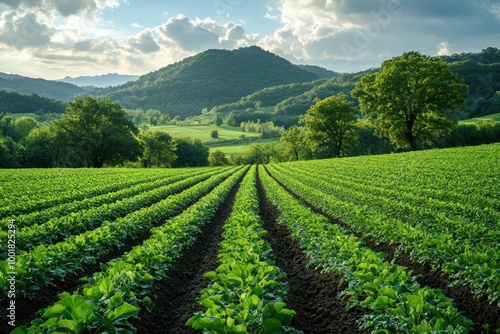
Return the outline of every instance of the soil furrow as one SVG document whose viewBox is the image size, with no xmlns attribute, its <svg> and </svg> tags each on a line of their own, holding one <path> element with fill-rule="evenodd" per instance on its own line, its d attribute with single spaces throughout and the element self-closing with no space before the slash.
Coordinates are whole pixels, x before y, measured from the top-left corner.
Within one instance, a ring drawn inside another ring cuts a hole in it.
<svg viewBox="0 0 500 334">
<path fill-rule="evenodd" d="M 470 333 L 483 333 L 482 324 L 489 324 L 490 332 L 493 333 L 500 328 L 500 307 L 496 304 L 489 304 L 486 297 L 478 298 L 472 293 L 469 287 L 462 286 L 456 287 L 450 287 L 451 279 L 444 276 L 438 271 L 434 271 L 428 264 L 421 264 L 411 259 L 410 255 L 402 252 L 395 258 L 397 246 L 384 243 L 378 244 L 373 239 L 351 230 L 349 226 L 342 221 L 317 208 L 309 202 L 284 185 L 266 170 L 272 177 L 291 194 L 314 212 L 323 215 L 329 219 L 332 224 L 338 224 L 350 231 L 357 237 L 364 242 L 365 245 L 376 252 L 383 252 L 387 254 L 385 260 L 389 262 L 393 260 L 398 265 L 407 267 L 411 271 L 413 275 L 419 275 L 418 282 L 423 286 L 428 286 L 432 288 L 441 289 L 447 297 L 454 299 L 456 307 L 466 316 L 477 324 Z"/>
<path fill-rule="evenodd" d="M 287 228 L 276 221 L 281 213 L 275 206 L 266 199 L 265 191 L 259 179 L 258 184 L 261 217 L 264 223 L 264 227 L 268 232 L 266 239 L 271 244 L 276 261 L 276 265 L 286 273 L 289 286 L 287 298 L 287 308 L 292 309 L 298 313 L 293 318 L 292 326 L 297 329 L 302 330 L 305 334 L 362 333 L 359 329 L 356 320 L 367 314 L 367 310 L 357 307 L 346 311 L 347 300 L 337 300 L 337 294 L 346 288 L 346 283 L 341 284 L 341 277 L 333 274 L 322 274 L 317 270 L 307 266 L 307 257 L 301 249 L 298 241 L 292 239 L 291 233 Z"/>
<path fill-rule="evenodd" d="M 181 256 L 167 272 L 167 277 L 160 281 L 155 283 L 153 290 L 155 306 L 150 314 L 147 310 L 141 310 L 139 317 L 131 322 L 137 327 L 139 333 L 171 333 L 176 334 L 201 333 L 185 325 L 187 321 L 194 313 L 203 309 L 195 300 L 200 297 L 200 291 L 208 286 L 211 281 L 202 275 L 207 272 L 215 270 L 218 266 L 218 259 L 219 245 L 222 241 L 223 225 L 231 213 L 239 184 L 231 190 L 226 199 L 218 209 L 212 221 L 204 226 L 193 245 L 183 251 Z"/>
<path fill-rule="evenodd" d="M 58 294 L 65 292 L 73 293 L 81 288 L 84 283 L 80 279 L 84 277 L 90 277 L 96 272 L 101 270 L 100 264 L 108 262 L 121 256 L 126 252 L 130 251 L 134 247 L 141 244 L 152 235 L 150 229 L 145 229 L 140 234 L 135 237 L 130 237 L 123 241 L 120 246 L 114 245 L 106 255 L 98 259 L 93 263 L 84 264 L 82 269 L 74 273 L 68 274 L 63 281 L 55 280 L 52 285 L 40 284 L 40 289 L 32 299 L 19 297 L 16 298 L 16 327 L 21 326 L 29 326 L 33 320 L 41 316 L 35 313 L 44 308 L 52 305 L 59 300 Z M 8 333 L 13 330 L 13 327 L 8 325 L 6 320 L 0 323 L 0 333 Z M 174 213 L 172 217 L 180 213 L 194 203 L 186 203 Z M 152 228 L 160 226 L 165 223 L 165 218 L 152 225 Z M 3 319 L 6 319 L 6 308 L 3 308 Z M 206 192 L 209 193 L 215 186 Z"/>
</svg>

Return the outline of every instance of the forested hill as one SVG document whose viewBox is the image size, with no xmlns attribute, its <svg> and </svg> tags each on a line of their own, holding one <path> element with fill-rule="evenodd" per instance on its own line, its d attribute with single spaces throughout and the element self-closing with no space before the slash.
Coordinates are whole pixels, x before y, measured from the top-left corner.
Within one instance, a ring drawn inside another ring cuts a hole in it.
<svg viewBox="0 0 500 334">
<path fill-rule="evenodd" d="M 122 103 L 124 107 L 129 108 L 157 109 L 168 114 L 172 117 L 177 115 L 185 117 L 199 114 L 204 107 L 210 109 L 214 106 L 238 100 L 242 97 L 264 88 L 283 84 L 307 82 L 319 79 L 318 75 L 302 69 L 286 60 L 272 53 L 265 51 L 258 47 L 254 46 L 230 51 L 226 50 L 209 50 L 170 65 L 157 71 L 144 75 L 137 80 L 117 87 L 100 89 L 94 93 L 99 96 L 107 96 Z"/>
<path fill-rule="evenodd" d="M 26 95 L 11 91 L 0 90 L 0 113 L 10 113 L 14 114 L 19 113 L 34 113 L 38 114 L 53 113 L 64 113 L 67 104 L 57 100 L 40 96 L 36 94 Z"/>
<path fill-rule="evenodd" d="M 83 94 L 88 91 L 72 84 L 42 79 L 37 79 L 2 73 L 0 73 L 0 90 L 15 91 L 22 94 L 37 94 L 41 96 L 59 100 L 67 102 L 73 100 L 76 95 Z"/>
<path fill-rule="evenodd" d="M 266 88 L 243 97 L 230 103 L 224 104 L 214 107 L 215 112 L 228 113 L 232 111 L 237 111 L 241 112 L 248 111 L 256 106 L 272 108 L 276 116 L 283 117 L 304 115 L 317 97 L 323 99 L 329 96 L 341 93 L 349 95 L 357 82 L 366 74 L 376 72 L 379 68 L 374 68 L 365 71 L 334 76 L 328 79 L 323 79 L 312 82 L 297 84 L 289 84 Z M 460 119 L 465 119 L 493 114 L 500 112 L 500 49 L 489 47 L 478 53 L 465 53 L 439 57 L 444 61 L 448 63 L 452 71 L 456 73 L 469 87 L 469 93 L 466 98 L 465 110 L 456 112 L 456 116 Z M 331 71 L 319 68 L 318 74 L 322 73 L 326 74 Z"/>
</svg>

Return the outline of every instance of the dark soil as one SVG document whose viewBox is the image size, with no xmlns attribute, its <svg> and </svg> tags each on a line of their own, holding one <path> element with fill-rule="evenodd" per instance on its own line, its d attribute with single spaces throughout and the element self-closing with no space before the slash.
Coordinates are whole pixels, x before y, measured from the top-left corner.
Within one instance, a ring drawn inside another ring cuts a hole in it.
<svg viewBox="0 0 500 334">
<path fill-rule="evenodd" d="M 470 333 L 482 333 L 482 328 L 483 324 L 489 324 L 491 334 L 500 329 L 500 307 L 496 304 L 489 304 L 486 297 L 478 298 L 473 294 L 469 287 L 450 287 L 451 279 L 442 275 L 439 271 L 433 271 L 428 264 L 421 264 L 411 259 L 410 255 L 402 252 L 395 258 L 395 252 L 398 245 L 378 244 L 373 239 L 352 231 L 347 224 L 331 216 L 327 213 L 315 207 L 310 203 L 289 189 L 273 177 L 279 183 L 296 198 L 315 212 L 326 216 L 332 224 L 338 224 L 351 231 L 371 249 L 377 252 L 383 252 L 387 254 L 385 260 L 391 262 L 394 258 L 394 263 L 408 268 L 413 274 L 419 276 L 418 281 L 421 286 L 428 286 L 432 288 L 441 289 L 447 297 L 454 299 L 455 305 L 460 312 L 477 324 Z"/>
<path fill-rule="evenodd" d="M 193 333 L 201 333 L 185 325 L 187 321 L 194 313 L 203 309 L 195 300 L 200 297 L 200 291 L 208 286 L 211 281 L 202 275 L 207 272 L 215 270 L 218 266 L 218 257 L 219 245 L 222 240 L 222 227 L 231 213 L 238 186 L 234 187 L 226 199 L 219 208 L 213 220 L 204 226 L 196 240 L 189 248 L 185 249 L 180 257 L 168 272 L 167 277 L 156 283 L 153 289 L 155 307 L 150 314 L 147 310 L 140 310 L 139 318 L 132 321 L 133 325 L 138 329 L 137 333 L 170 333 L 174 334 Z"/>
<path fill-rule="evenodd" d="M 72 293 L 80 289 L 84 283 L 80 279 L 83 277 L 90 277 L 96 272 L 101 270 L 100 264 L 108 262 L 118 257 L 131 250 L 134 246 L 142 244 L 146 240 L 151 237 L 151 231 L 148 229 L 142 231 L 138 236 L 129 238 L 124 241 L 121 246 L 112 246 L 111 251 L 101 258 L 96 260 L 95 264 L 89 263 L 85 264 L 82 269 L 73 274 L 67 275 L 63 281 L 55 280 L 52 285 L 41 284 L 40 289 L 33 298 L 24 298 L 17 295 L 15 301 L 16 308 L 15 321 L 16 327 L 21 326 L 29 326 L 33 320 L 42 316 L 36 313 L 43 308 L 49 307 L 59 300 L 58 294 L 65 292 Z M 2 301 L 1 310 L 0 333 L 9 333 L 15 328 L 7 324 L 6 315 L 9 300 L 6 299 Z M 191 205 L 191 203 L 186 203 L 171 216 L 174 216 L 181 212 Z M 155 223 L 152 227 L 162 226 L 166 218 Z"/>
<path fill-rule="evenodd" d="M 293 319 L 292 327 L 301 330 L 306 334 L 361 333 L 355 321 L 367 314 L 367 310 L 357 307 L 346 311 L 347 300 L 337 300 L 337 294 L 346 288 L 346 284 L 340 284 L 341 277 L 331 274 L 322 274 L 316 270 L 306 267 L 308 261 L 305 254 L 300 248 L 298 240 L 293 240 L 290 231 L 284 226 L 275 221 L 282 214 L 275 206 L 266 199 L 265 192 L 259 179 L 258 186 L 260 201 L 260 215 L 264 222 L 264 227 L 268 232 L 266 239 L 271 244 L 276 261 L 276 265 L 286 273 L 290 289 L 287 296 L 287 307 L 297 312 Z"/>
</svg>

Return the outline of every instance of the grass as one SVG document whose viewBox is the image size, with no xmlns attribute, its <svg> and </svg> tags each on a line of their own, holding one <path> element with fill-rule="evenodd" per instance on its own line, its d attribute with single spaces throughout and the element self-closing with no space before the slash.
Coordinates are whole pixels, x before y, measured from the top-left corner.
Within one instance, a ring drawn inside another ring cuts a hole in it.
<svg viewBox="0 0 500 334">
<path fill-rule="evenodd" d="M 259 134 L 253 133 L 245 133 L 238 127 L 230 127 L 226 126 L 218 127 L 214 125 L 192 125 L 188 126 L 166 125 L 162 125 L 160 126 L 151 126 L 150 130 L 164 131 L 173 137 L 188 137 L 200 139 L 205 145 L 209 147 L 211 151 L 218 149 L 225 153 L 227 155 L 237 154 L 242 154 L 246 147 L 252 144 L 257 143 L 264 144 L 279 141 L 279 139 L 258 139 Z M 219 136 L 217 139 L 211 138 L 211 132 L 217 129 Z M 240 141 L 240 136 L 243 135 L 247 138 L 253 138 L 249 141 Z"/>
<path fill-rule="evenodd" d="M 488 121 L 500 121 L 500 113 L 496 113 L 498 114 L 494 114 L 481 117 L 475 118 L 459 121 L 459 123 L 474 123 Z"/>
</svg>

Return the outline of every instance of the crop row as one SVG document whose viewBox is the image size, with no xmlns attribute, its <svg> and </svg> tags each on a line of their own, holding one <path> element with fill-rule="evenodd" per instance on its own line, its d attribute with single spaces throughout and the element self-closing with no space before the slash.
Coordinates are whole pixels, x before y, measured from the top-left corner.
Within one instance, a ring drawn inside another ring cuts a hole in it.
<svg viewBox="0 0 500 334">
<path fill-rule="evenodd" d="M 17 288 L 24 295 L 29 296 L 38 289 L 41 282 L 49 284 L 56 279 L 63 279 L 67 274 L 80 270 L 83 264 L 92 263 L 109 252 L 112 246 L 120 247 L 125 240 L 134 238 L 144 231 L 148 231 L 154 224 L 161 220 L 177 214 L 179 210 L 189 204 L 194 202 L 230 175 L 234 173 L 234 169 L 221 173 L 213 176 L 178 194 L 169 197 L 148 207 L 144 207 L 126 216 L 117 219 L 113 222 L 106 221 L 98 228 L 79 235 L 73 235 L 68 240 L 47 246 L 39 245 L 29 252 L 22 251 L 16 258 Z M 0 291 L 4 297 L 8 287 L 6 280 L 10 271 L 9 263 L 6 259 L 0 263 Z"/>
<path fill-rule="evenodd" d="M 15 329 L 13 333 L 90 332 L 122 333 L 133 329 L 128 318 L 137 316 L 141 308 L 152 310 L 154 305 L 150 297 L 154 281 L 164 278 L 167 270 L 180 255 L 182 250 L 193 243 L 202 226 L 213 218 L 217 209 L 222 203 L 230 191 L 241 178 L 248 168 L 236 170 L 232 170 L 225 181 L 218 180 L 219 185 L 179 215 L 167 221 L 162 225 L 152 229 L 152 236 L 141 245 L 135 247 L 129 252 L 103 266 L 103 271 L 93 274 L 83 288 L 83 292 L 72 294 L 64 293 L 60 295 L 61 300 L 43 311 L 42 319 L 35 319 L 29 328 L 23 327 Z M 192 192 L 190 202 L 197 200 L 199 196 Z"/>
<path fill-rule="evenodd" d="M 349 298 L 348 307 L 360 306 L 371 309 L 373 313 L 360 318 L 360 328 L 365 329 L 372 327 L 376 330 L 403 332 L 431 332 L 462 333 L 472 328 L 472 321 L 461 315 L 453 305 L 453 301 L 442 294 L 441 290 L 422 287 L 416 282 L 416 277 L 407 272 L 406 268 L 383 260 L 384 254 L 374 252 L 368 248 L 356 237 L 336 224 L 331 224 L 326 217 L 314 213 L 303 205 L 269 176 L 262 166 L 259 173 L 269 199 L 281 212 L 278 222 L 290 228 L 293 237 L 299 239 L 301 248 L 306 252 L 311 264 L 319 268 L 324 272 L 329 272 L 341 275 L 348 284 L 348 288 L 340 294 L 345 298 Z M 286 179 L 287 183 L 298 182 Z"/>
<path fill-rule="evenodd" d="M 275 266 L 270 245 L 263 238 L 267 233 L 263 228 L 259 214 L 259 203 L 256 185 L 256 167 L 252 166 L 241 184 L 237 194 L 231 215 L 224 225 L 223 239 L 221 243 L 218 257 L 220 265 L 215 271 L 207 272 L 204 276 L 209 278 L 213 283 L 201 291 L 199 302 L 206 310 L 197 312 L 186 324 L 208 333 L 303 333 L 290 327 L 291 320 L 295 312 L 285 308 L 286 304 L 284 300 L 288 289 L 285 273 Z"/>
<path fill-rule="evenodd" d="M 376 241 L 399 245 L 399 249 L 409 254 L 419 262 L 428 263 L 454 278 L 453 285 L 469 285 L 474 293 L 478 295 L 487 295 L 491 302 L 500 300 L 500 249 L 493 247 L 484 242 L 473 244 L 465 235 L 458 239 L 455 234 L 437 229 L 437 231 L 424 227 L 420 224 L 411 225 L 406 223 L 413 218 L 409 215 L 398 218 L 392 217 L 384 212 L 380 212 L 376 202 L 366 202 L 353 200 L 337 195 L 335 186 L 324 180 L 303 174 L 299 174 L 300 182 L 296 180 L 297 175 L 284 172 L 283 168 L 277 169 L 270 166 L 270 170 L 277 179 L 306 200 L 334 217 L 341 219 L 355 231 L 371 237 Z M 349 189 L 343 189 L 343 193 L 349 192 Z M 489 236 L 494 236 L 496 232 L 492 232 Z"/>
<path fill-rule="evenodd" d="M 167 175 L 161 178 L 156 177 L 151 180 L 145 180 L 135 185 L 129 184 L 126 188 L 111 192 L 98 195 L 80 200 L 76 200 L 54 205 L 52 207 L 41 210 L 9 217 L 5 218 L 0 221 L 0 227 L 4 228 L 8 225 L 8 221 L 12 219 L 16 221 L 16 227 L 19 229 L 31 226 L 35 224 L 42 224 L 42 222 L 55 218 L 64 216 L 74 212 L 93 208 L 102 205 L 115 202 L 124 198 L 130 197 L 145 191 L 177 181 L 186 177 L 187 173 L 179 173 L 177 174 Z M 203 173 L 200 170 L 197 174 Z"/>
<path fill-rule="evenodd" d="M 127 188 L 131 186 L 156 179 L 164 176 L 178 173 L 178 170 L 163 172 L 141 173 L 123 172 L 117 171 L 113 173 L 107 171 L 102 173 L 92 172 L 81 173 L 83 176 L 72 175 L 74 170 L 60 170 L 50 171 L 55 174 L 53 179 L 33 180 L 28 177 L 24 178 L 23 177 L 15 178 L 19 173 L 24 174 L 21 170 L 15 170 L 7 179 L 13 179 L 17 180 L 18 189 L 9 190 L 5 190 L 6 193 L 16 195 L 4 201 L 0 208 L 0 218 L 8 218 L 13 216 L 42 210 L 60 204 L 77 200 L 78 201 L 91 197 Z M 32 195 L 23 193 L 23 187 L 29 187 L 30 183 L 33 186 L 37 185 L 43 187 L 44 191 L 39 194 Z M 3 182 L 1 183 L 2 188 L 10 188 Z"/>
<path fill-rule="evenodd" d="M 33 247 L 49 243 L 81 233 L 96 227 L 107 220 L 111 221 L 149 205 L 196 184 L 208 178 L 212 175 L 220 172 L 220 170 L 215 170 L 208 173 L 205 171 L 194 175 L 190 177 L 180 176 L 170 180 L 175 182 L 164 185 L 128 198 L 123 199 L 113 203 L 92 208 L 76 213 L 72 213 L 63 217 L 51 219 L 40 225 L 37 224 L 18 230 L 16 237 L 16 243 L 17 249 L 27 251 Z"/>
</svg>

